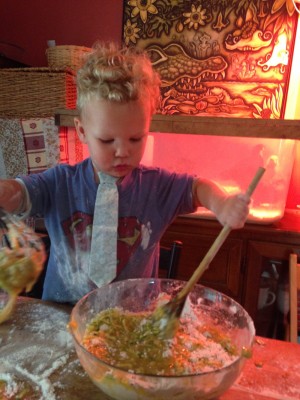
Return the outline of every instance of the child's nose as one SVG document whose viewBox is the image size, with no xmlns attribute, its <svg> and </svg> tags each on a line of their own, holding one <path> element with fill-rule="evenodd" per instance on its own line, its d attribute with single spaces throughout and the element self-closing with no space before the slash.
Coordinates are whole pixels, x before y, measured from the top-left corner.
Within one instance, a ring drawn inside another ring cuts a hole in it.
<svg viewBox="0 0 300 400">
<path fill-rule="evenodd" d="M 116 154 L 116 157 L 125 157 L 129 155 L 129 147 L 128 145 L 124 143 L 125 144 L 120 144 L 117 146 L 115 154 Z"/>
</svg>

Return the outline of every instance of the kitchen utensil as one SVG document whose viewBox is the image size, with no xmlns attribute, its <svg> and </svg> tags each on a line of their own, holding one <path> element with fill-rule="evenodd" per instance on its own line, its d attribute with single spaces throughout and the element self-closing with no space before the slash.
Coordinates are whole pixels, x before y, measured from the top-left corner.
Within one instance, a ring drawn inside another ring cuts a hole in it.
<svg viewBox="0 0 300 400">
<path fill-rule="evenodd" d="M 0 323 L 8 318 L 13 308 L 17 297 L 23 290 L 30 291 L 32 287 L 37 280 L 42 270 L 46 255 L 43 243 L 36 233 L 19 219 L 11 214 L 0 208 L 0 287 L 9 295 L 8 300 L 4 306 L 0 311 Z"/>
<path fill-rule="evenodd" d="M 173 298 L 168 302 L 157 307 L 153 314 L 153 323 L 159 326 L 164 337 L 172 337 L 175 331 L 187 297 L 194 286 L 208 267 L 222 245 L 230 233 L 231 229 L 228 225 L 225 225 L 219 234 L 203 259 L 191 277 L 181 291 Z M 260 167 L 256 173 L 246 192 L 250 196 L 251 196 L 265 171 L 264 167 Z"/>
</svg>

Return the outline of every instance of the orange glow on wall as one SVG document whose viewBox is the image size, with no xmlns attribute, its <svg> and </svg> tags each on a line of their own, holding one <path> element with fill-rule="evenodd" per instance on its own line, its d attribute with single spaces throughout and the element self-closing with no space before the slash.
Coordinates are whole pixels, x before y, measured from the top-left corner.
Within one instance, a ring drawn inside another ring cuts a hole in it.
<svg viewBox="0 0 300 400">
<path fill-rule="evenodd" d="M 270 223 L 280 219 L 284 213 L 294 159 L 295 140 L 291 140 L 230 137 L 205 136 L 165 133 L 153 133 L 154 138 L 153 157 L 153 165 L 181 173 L 187 172 L 194 175 L 213 180 L 221 186 L 230 194 L 246 190 L 258 167 L 265 167 L 266 171 L 260 183 L 253 196 L 253 200 L 248 220 L 257 223 Z M 209 211 L 200 207 L 195 215 L 201 218 L 211 218 L 214 216 Z"/>
<path fill-rule="evenodd" d="M 295 160 L 290 183 L 288 195 L 287 197 L 286 208 L 292 209 L 296 209 L 300 210 L 300 142 L 296 142 Z"/>
<path fill-rule="evenodd" d="M 278 37 L 275 43 L 271 56 L 264 65 L 268 67 L 269 69 L 272 65 L 274 67 L 280 65 L 288 65 L 289 56 L 289 52 L 287 49 L 287 36 L 285 32 L 282 32 Z M 259 61 L 257 65 L 262 65 Z"/>
<path fill-rule="evenodd" d="M 300 119 L 300 76 L 299 72 L 300 58 L 300 14 L 298 17 L 298 24 L 295 41 L 293 57 L 293 61 L 291 71 L 288 94 L 285 113 L 285 119 Z M 286 207 L 292 209 L 299 209 L 300 201 L 300 143 L 299 139 L 296 143 L 296 149 L 295 158 L 287 200 Z"/>
</svg>

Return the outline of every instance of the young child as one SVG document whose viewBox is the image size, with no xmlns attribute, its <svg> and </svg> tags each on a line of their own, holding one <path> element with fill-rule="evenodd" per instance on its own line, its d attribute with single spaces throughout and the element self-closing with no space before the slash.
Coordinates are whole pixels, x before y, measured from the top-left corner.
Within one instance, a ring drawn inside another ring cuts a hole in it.
<svg viewBox="0 0 300 400">
<path fill-rule="evenodd" d="M 158 270 L 159 244 L 161 237 L 169 225 L 178 215 L 194 212 L 197 206 L 202 205 L 213 211 L 222 225 L 227 224 L 233 229 L 242 228 L 249 212 L 249 196 L 242 194 L 229 196 L 213 182 L 185 174 L 176 174 L 155 167 L 151 168 L 140 165 L 148 134 L 151 118 L 156 109 L 160 93 L 160 80 L 146 54 L 135 48 L 119 48 L 114 44 L 103 45 L 99 43 L 87 58 L 82 68 L 78 71 L 77 82 L 79 117 L 74 119 L 79 140 L 88 146 L 90 157 L 74 166 L 58 165 L 42 173 L 34 174 L 0 182 L 0 206 L 11 212 L 43 216 L 51 242 L 51 246 L 42 299 L 60 302 L 74 302 L 97 286 L 89 276 L 89 263 L 93 217 L 100 172 L 116 178 L 119 196 L 117 253 L 117 280 L 144 277 L 156 277 Z"/>
</svg>

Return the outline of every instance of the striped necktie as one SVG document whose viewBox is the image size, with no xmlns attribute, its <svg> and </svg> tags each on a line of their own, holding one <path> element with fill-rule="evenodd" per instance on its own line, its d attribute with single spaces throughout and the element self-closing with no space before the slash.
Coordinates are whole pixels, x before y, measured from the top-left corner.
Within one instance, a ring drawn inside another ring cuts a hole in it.
<svg viewBox="0 0 300 400">
<path fill-rule="evenodd" d="M 102 172 L 98 173 L 100 181 L 98 188 L 95 205 L 92 234 L 91 248 L 89 270 L 89 278 L 99 287 L 111 282 L 116 277 L 117 265 L 117 240 L 118 218 L 118 189 L 116 184 L 117 178 L 107 175 Z"/>
</svg>

